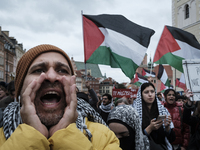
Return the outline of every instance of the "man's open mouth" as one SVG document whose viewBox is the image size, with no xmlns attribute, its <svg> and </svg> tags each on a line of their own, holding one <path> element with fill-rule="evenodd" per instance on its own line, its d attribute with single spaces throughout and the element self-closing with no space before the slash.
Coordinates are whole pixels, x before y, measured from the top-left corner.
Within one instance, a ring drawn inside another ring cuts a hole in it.
<svg viewBox="0 0 200 150">
<path fill-rule="evenodd" d="M 59 93 L 55 91 L 49 91 L 45 93 L 40 99 L 43 104 L 48 105 L 52 105 L 58 103 L 61 99 L 61 97 Z"/>
</svg>

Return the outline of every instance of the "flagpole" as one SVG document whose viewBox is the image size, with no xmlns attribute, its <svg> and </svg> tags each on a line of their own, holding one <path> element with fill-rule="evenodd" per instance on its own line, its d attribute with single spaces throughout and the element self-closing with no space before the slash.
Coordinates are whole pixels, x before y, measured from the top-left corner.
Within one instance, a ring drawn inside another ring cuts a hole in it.
<svg viewBox="0 0 200 150">
<path fill-rule="evenodd" d="M 83 46 L 84 47 L 84 27 L 83 27 L 83 10 L 81 10 L 81 16 L 82 16 Z M 87 66 L 86 66 L 86 61 L 84 60 L 85 63 L 85 76 L 86 78 L 85 79 L 87 81 Z M 84 50 L 84 53 L 85 53 L 85 50 Z M 84 57 L 85 57 L 85 54 Z M 84 58 L 85 59 L 85 58 Z"/>
<path fill-rule="evenodd" d="M 175 87 L 175 92 L 176 90 L 176 68 L 175 71 L 175 85 L 174 83 Z"/>
<path fill-rule="evenodd" d="M 152 67 L 153 63 L 151 63 L 150 75 L 152 72 Z"/>
<path fill-rule="evenodd" d="M 156 90 L 158 87 L 158 82 L 157 84 L 158 80 L 156 77 L 156 82 L 157 80 L 156 85 Z M 159 44 L 160 38 L 161 40 L 162 32 L 161 34 L 158 42 Z M 155 51 L 153 59 L 154 62 L 154 59 L 156 51 Z M 157 51 L 158 45 L 157 43 L 156 49 Z M 164 27 L 162 33 L 164 31 L 165 25 Z"/>
</svg>

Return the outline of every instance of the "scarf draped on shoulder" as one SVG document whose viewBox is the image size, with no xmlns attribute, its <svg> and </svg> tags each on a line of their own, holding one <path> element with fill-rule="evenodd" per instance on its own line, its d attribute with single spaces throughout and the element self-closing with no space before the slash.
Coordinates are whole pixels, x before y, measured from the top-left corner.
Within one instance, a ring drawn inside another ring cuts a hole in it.
<svg viewBox="0 0 200 150">
<path fill-rule="evenodd" d="M 77 107 L 78 117 L 76 121 L 76 125 L 79 130 L 83 132 L 83 130 L 85 130 L 89 139 L 90 141 L 92 136 L 91 132 L 87 129 L 87 127 L 85 123 L 85 118 L 87 117 L 89 121 L 100 123 L 107 126 L 100 115 L 85 101 L 83 99 L 77 98 L 78 104 L 77 102 Z M 3 127 L 5 138 L 8 139 L 14 131 L 18 126 L 18 125 L 23 123 L 21 119 L 20 112 L 20 104 L 17 102 L 11 102 L 5 109 L 3 115 Z"/>
</svg>

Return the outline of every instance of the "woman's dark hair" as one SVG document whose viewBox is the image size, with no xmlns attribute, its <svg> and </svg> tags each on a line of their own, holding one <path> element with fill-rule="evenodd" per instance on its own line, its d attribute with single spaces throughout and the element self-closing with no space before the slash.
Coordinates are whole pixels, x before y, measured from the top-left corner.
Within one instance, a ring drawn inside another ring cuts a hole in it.
<svg viewBox="0 0 200 150">
<path fill-rule="evenodd" d="M 155 91 L 155 86 L 150 82 L 146 82 L 148 83 L 143 83 L 141 86 L 141 96 L 143 91 L 146 87 L 152 86 L 154 89 Z"/>
<path fill-rule="evenodd" d="M 173 91 L 175 95 L 175 101 L 177 99 L 177 95 L 175 90 L 173 89 L 167 89 L 166 91 L 165 89 L 164 95 L 166 99 L 168 93 L 171 91 Z"/>
</svg>

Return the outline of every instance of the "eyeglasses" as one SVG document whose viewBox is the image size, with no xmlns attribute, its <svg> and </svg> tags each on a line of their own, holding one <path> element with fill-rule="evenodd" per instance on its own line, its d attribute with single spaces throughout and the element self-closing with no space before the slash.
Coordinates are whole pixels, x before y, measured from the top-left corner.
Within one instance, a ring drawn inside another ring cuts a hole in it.
<svg viewBox="0 0 200 150">
<path fill-rule="evenodd" d="M 102 100 L 105 100 L 109 98 L 107 98 L 102 98 Z"/>
</svg>

